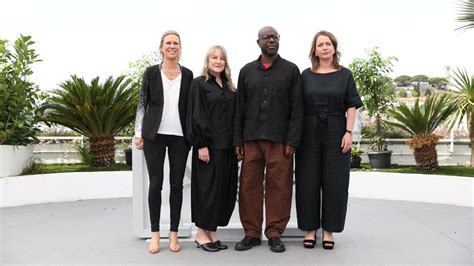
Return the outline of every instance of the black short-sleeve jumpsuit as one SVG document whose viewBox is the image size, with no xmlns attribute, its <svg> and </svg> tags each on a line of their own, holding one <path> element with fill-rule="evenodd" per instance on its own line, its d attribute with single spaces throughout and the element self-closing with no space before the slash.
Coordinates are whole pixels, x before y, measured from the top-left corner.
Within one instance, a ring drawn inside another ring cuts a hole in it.
<svg viewBox="0 0 474 266">
<path fill-rule="evenodd" d="M 344 67 L 334 72 L 323 74 L 315 73 L 307 68 L 302 74 L 305 112 L 302 142 L 296 153 L 295 179 L 296 183 L 296 200 L 298 224 L 298 228 L 306 231 L 317 230 L 322 226 L 324 230 L 332 232 L 343 232 L 347 207 L 349 181 L 350 151 L 342 154 L 341 142 L 346 130 L 346 110 L 351 107 L 360 108 L 362 104 L 351 71 Z"/>
</svg>

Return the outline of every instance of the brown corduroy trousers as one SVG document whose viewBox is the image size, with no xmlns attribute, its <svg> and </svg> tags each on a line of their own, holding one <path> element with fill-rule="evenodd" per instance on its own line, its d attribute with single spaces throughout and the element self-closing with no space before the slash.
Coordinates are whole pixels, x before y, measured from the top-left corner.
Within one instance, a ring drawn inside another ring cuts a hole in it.
<svg viewBox="0 0 474 266">
<path fill-rule="evenodd" d="M 264 202 L 266 219 L 265 234 L 267 238 L 279 236 L 283 233 L 290 218 L 293 178 L 293 157 L 289 158 L 284 155 L 284 144 L 265 140 L 252 141 L 244 142 L 244 156 L 240 180 L 239 197 L 239 209 L 241 222 L 247 236 L 260 238 L 262 232 L 263 214 Z M 266 176 L 264 173 L 266 167 Z"/>
</svg>

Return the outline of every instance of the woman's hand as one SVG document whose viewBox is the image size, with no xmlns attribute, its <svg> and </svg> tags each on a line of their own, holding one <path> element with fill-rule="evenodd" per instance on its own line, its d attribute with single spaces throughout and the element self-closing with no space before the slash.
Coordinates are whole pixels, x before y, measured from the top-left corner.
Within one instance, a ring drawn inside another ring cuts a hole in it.
<svg viewBox="0 0 474 266">
<path fill-rule="evenodd" d="M 210 157 L 208 148 L 207 147 L 203 147 L 198 150 L 198 156 L 199 160 L 201 160 L 207 163 L 210 161 Z"/>
<path fill-rule="evenodd" d="M 348 132 L 346 132 L 343 137 L 341 143 L 342 154 L 347 152 L 351 149 L 352 143 L 352 134 Z"/>
<path fill-rule="evenodd" d="M 143 138 L 139 137 L 136 137 L 134 141 L 135 142 L 135 146 L 137 150 L 142 150 L 143 148 Z"/>
</svg>

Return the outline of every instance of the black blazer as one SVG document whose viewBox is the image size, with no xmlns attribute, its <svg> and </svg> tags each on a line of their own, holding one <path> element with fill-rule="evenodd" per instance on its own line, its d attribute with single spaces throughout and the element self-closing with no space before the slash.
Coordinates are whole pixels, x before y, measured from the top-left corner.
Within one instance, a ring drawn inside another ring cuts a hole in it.
<svg viewBox="0 0 474 266">
<path fill-rule="evenodd" d="M 142 100 L 141 104 L 144 104 L 144 115 L 142 129 L 142 137 L 149 139 L 154 141 L 160 125 L 162 117 L 164 100 L 162 79 L 161 74 L 160 65 L 155 65 L 147 68 L 145 71 L 142 84 L 141 93 Z M 193 75 L 192 71 L 180 65 L 182 78 L 180 88 L 179 102 L 178 104 L 180 120 L 183 132 L 183 134 L 186 134 L 186 125 L 187 101 L 190 84 L 193 79 Z"/>
</svg>

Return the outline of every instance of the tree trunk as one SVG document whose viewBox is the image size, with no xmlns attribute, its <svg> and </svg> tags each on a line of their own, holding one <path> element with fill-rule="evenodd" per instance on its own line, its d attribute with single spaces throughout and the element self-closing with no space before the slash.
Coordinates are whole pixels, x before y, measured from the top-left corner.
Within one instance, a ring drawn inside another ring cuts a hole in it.
<svg viewBox="0 0 474 266">
<path fill-rule="evenodd" d="M 113 136 L 101 136 L 99 137 L 92 137 L 90 140 L 90 150 L 91 154 L 95 157 L 93 165 L 95 167 L 108 167 L 112 166 L 115 162 L 115 140 Z"/>
<path fill-rule="evenodd" d="M 418 167 L 425 169 L 432 170 L 432 171 L 437 169 L 438 167 L 437 154 L 436 147 L 436 143 L 433 144 L 425 145 L 419 148 L 415 148 L 414 151 L 415 160 Z"/>
</svg>

